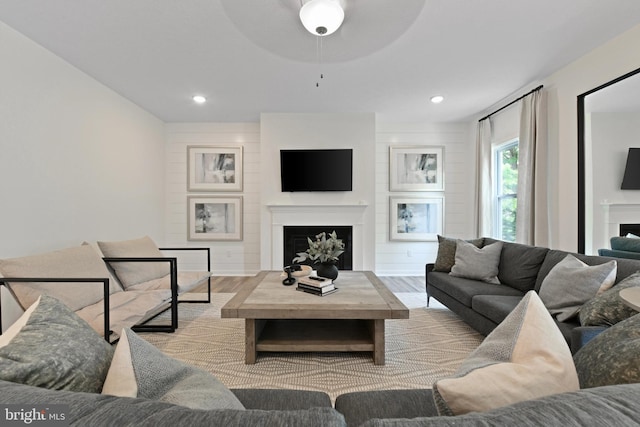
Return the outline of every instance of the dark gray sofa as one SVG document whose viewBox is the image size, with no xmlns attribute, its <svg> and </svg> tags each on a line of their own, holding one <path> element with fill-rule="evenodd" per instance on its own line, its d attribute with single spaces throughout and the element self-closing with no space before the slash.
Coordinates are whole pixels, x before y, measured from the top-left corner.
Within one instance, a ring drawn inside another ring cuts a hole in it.
<svg viewBox="0 0 640 427">
<path fill-rule="evenodd" d="M 483 335 L 488 335 L 517 305 L 525 294 L 532 289 L 538 292 L 544 279 L 553 267 L 570 253 L 588 265 L 596 265 L 611 261 L 611 257 L 592 256 L 508 242 L 503 242 L 503 248 L 501 252 L 498 277 L 502 285 L 498 285 L 452 276 L 445 272 L 433 270 L 434 264 L 426 264 L 426 290 L 428 298 L 433 297 L 457 314 L 466 322 Z M 574 353 L 586 342 L 605 328 L 603 327 L 581 327 L 577 318 L 564 322 L 556 322 L 560 330 Z M 617 259 L 617 272 L 616 283 L 640 270 L 640 260 L 624 259 Z M 484 237 L 482 247 L 498 241 L 494 239 Z"/>
<path fill-rule="evenodd" d="M 569 393 L 558 394 L 514 404 L 482 413 L 474 413 L 449 417 L 438 416 L 432 401 L 431 390 L 394 390 L 350 393 L 339 396 L 335 405 L 336 409 L 344 414 L 347 425 L 367 427 L 425 427 L 429 426 L 484 427 L 492 426 L 499 427 L 509 426 L 530 427 L 591 427 L 614 426 L 619 427 L 640 425 L 640 384 L 627 384 L 592 388 Z"/>
<path fill-rule="evenodd" d="M 44 406 L 59 405 L 67 405 L 68 411 L 64 413 L 65 421 L 72 426 L 201 426 L 239 427 L 254 426 L 309 426 L 316 425 L 341 427 L 346 425 L 342 415 L 333 409 L 328 395 L 322 392 L 289 390 L 247 389 L 232 390 L 247 410 L 226 409 L 216 410 L 198 410 L 153 400 L 111 396 L 102 394 L 52 390 L 4 381 L 0 381 L 0 406 L 9 405 L 16 405 L 25 410 L 35 408 L 39 410 Z M 0 415 L 0 426 L 5 421 L 4 410 Z"/>
<path fill-rule="evenodd" d="M 393 390 L 347 393 L 337 397 L 334 410 L 326 394 L 312 391 L 241 389 L 233 390 L 247 410 L 197 410 L 158 401 L 76 392 L 51 390 L 8 382 L 0 380 L 0 406 L 13 405 L 26 410 L 57 405 L 67 405 L 64 413 L 66 426 L 173 426 L 222 426 L 226 427 L 267 426 L 279 427 L 288 426 L 365 426 L 413 427 L 426 426 L 525 426 L 600 427 L 605 425 L 618 426 L 640 426 L 640 384 L 605 386 L 531 400 L 485 412 L 451 417 L 441 417 L 437 415 L 430 390 Z M 0 418 L 4 421 L 4 410 Z"/>
</svg>

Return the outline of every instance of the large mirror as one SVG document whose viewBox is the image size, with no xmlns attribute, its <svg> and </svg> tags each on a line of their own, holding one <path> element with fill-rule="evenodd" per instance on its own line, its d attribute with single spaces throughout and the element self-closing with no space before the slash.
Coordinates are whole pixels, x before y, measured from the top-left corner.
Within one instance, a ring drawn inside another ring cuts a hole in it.
<svg viewBox="0 0 640 427">
<path fill-rule="evenodd" d="M 587 254 L 597 254 L 599 248 L 608 248 L 610 237 L 625 234 L 629 230 L 640 230 L 640 189 L 622 190 L 621 186 L 627 163 L 629 148 L 640 148 L 640 68 L 578 96 L 578 251 Z M 634 168 L 640 168 L 640 164 L 636 164 Z"/>
</svg>

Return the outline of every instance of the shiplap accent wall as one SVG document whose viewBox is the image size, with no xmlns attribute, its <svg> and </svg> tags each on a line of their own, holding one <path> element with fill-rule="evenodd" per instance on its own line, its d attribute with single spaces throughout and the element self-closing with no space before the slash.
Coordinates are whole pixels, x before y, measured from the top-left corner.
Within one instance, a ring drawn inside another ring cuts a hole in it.
<svg viewBox="0 0 640 427">
<path fill-rule="evenodd" d="M 261 139 L 259 123 L 209 123 L 205 124 L 167 124 L 166 161 L 166 232 L 165 241 L 167 245 L 194 246 L 210 246 L 212 253 L 212 269 L 215 275 L 252 275 L 260 270 L 260 208 L 264 202 L 260 189 L 262 185 L 260 173 Z M 467 123 L 453 124 L 376 124 L 375 136 L 375 199 L 375 239 L 368 239 L 375 242 L 375 273 L 382 275 L 423 275 L 425 262 L 434 262 L 437 251 L 437 242 L 401 242 L 389 240 L 389 196 L 421 196 L 416 192 L 389 192 L 389 145 L 436 145 L 445 147 L 445 236 L 468 238 L 472 236 L 474 226 L 475 146 L 472 126 Z M 188 145 L 244 146 L 244 188 L 242 193 L 187 193 L 187 158 L 186 151 Z M 187 228 L 187 196 L 200 194 L 243 195 L 243 242 L 188 242 L 186 238 Z M 186 267 L 198 268 L 200 260 L 196 254 L 192 260 L 187 258 Z"/>
<path fill-rule="evenodd" d="M 166 125 L 166 216 L 165 241 L 167 245 L 211 248 L 211 268 L 215 276 L 232 275 L 255 275 L 260 269 L 260 217 L 259 213 L 260 193 L 260 123 L 213 123 L 185 124 L 174 123 Z M 244 183 L 242 192 L 187 192 L 187 149 L 188 145 L 243 146 L 243 157 Z M 243 196 L 243 241 L 225 242 L 191 242 L 187 240 L 187 199 L 188 195 L 199 196 Z M 182 268 L 197 269 L 202 267 L 202 255 L 195 253 L 183 258 Z"/>
<path fill-rule="evenodd" d="M 469 123 L 417 124 L 383 124 L 377 123 L 376 133 L 376 273 L 380 275 L 424 275 L 425 263 L 436 261 L 438 242 L 415 242 L 391 241 L 389 227 L 390 212 L 389 201 L 390 197 L 417 197 L 442 194 L 442 192 L 389 192 L 389 147 L 423 145 L 444 147 L 445 170 L 444 213 L 444 235 L 453 237 L 466 238 L 473 237 L 474 227 L 475 149 L 473 127 Z"/>
</svg>

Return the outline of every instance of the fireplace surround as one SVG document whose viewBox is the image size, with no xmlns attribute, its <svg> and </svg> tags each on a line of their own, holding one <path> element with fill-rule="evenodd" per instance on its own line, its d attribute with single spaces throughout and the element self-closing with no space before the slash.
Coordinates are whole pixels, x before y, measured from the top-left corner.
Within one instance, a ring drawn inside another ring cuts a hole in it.
<svg viewBox="0 0 640 427">
<path fill-rule="evenodd" d="M 271 269 L 280 270 L 285 265 L 289 265 L 291 260 L 284 261 L 284 226 L 311 226 L 330 227 L 321 231 L 332 231 L 334 227 L 347 226 L 352 228 L 350 245 L 352 254 L 351 270 L 362 271 L 365 263 L 364 236 L 365 213 L 367 208 L 366 204 L 330 204 L 325 205 L 266 205 L 270 213 L 271 230 L 270 237 Z"/>
</svg>

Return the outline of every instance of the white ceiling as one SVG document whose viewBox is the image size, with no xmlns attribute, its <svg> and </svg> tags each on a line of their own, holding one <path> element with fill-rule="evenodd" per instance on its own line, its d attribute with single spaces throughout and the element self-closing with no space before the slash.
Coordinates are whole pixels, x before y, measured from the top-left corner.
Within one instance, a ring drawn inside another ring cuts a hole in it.
<svg viewBox="0 0 640 427">
<path fill-rule="evenodd" d="M 28 37 L 166 122 L 235 122 L 258 121 L 261 112 L 375 112 L 380 121 L 460 121 L 468 119 L 524 87 L 537 82 L 615 36 L 640 23 L 640 0 L 343 0 L 346 18 L 340 30 L 322 40 L 323 63 L 316 61 L 316 39 L 305 31 L 297 17 L 301 0 L 4 0 L 0 1 L 0 20 Z M 210 101 L 202 106 L 193 104 L 191 95 L 203 93 Z M 447 97 L 441 105 L 432 105 L 428 99 L 437 93 Z"/>
</svg>

